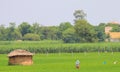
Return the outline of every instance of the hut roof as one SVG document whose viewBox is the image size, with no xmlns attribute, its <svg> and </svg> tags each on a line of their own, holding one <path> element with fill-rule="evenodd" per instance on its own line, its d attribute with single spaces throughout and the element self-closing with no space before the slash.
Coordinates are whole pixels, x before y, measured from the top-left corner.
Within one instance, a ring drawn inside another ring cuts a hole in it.
<svg viewBox="0 0 120 72">
<path fill-rule="evenodd" d="M 32 55 L 34 54 L 25 50 L 18 49 L 16 50 L 15 50 L 9 53 L 8 56 L 9 57 L 21 55 Z"/>
</svg>

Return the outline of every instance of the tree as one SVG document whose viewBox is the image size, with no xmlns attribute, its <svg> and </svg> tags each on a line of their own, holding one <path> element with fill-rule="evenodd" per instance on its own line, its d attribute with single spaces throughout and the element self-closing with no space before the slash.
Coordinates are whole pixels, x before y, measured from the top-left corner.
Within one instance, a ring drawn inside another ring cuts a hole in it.
<svg viewBox="0 0 120 72">
<path fill-rule="evenodd" d="M 73 27 L 70 22 L 64 22 L 59 25 L 59 29 L 60 31 L 64 31 L 69 28 Z"/>
<path fill-rule="evenodd" d="M 99 42 L 101 42 L 105 41 L 106 37 L 105 30 L 106 24 L 105 23 L 101 23 L 97 26 L 95 26 L 95 30 L 97 33 L 97 37 Z"/>
<path fill-rule="evenodd" d="M 68 29 L 72 27 L 73 27 L 70 22 L 62 22 L 59 26 L 59 31 L 57 32 L 57 36 L 59 39 L 63 39 L 63 32 Z"/>
<path fill-rule="evenodd" d="M 93 42 L 97 41 L 96 33 L 94 27 L 91 25 L 85 20 L 77 20 L 75 23 L 74 29 L 75 27 L 75 32 L 79 37 L 81 42 Z"/>
<path fill-rule="evenodd" d="M 20 32 L 21 32 L 22 36 L 23 36 L 28 33 L 31 33 L 32 32 L 31 25 L 26 22 L 21 23 L 18 27 Z"/>
<path fill-rule="evenodd" d="M 54 26 L 50 26 L 48 27 L 40 27 L 41 31 L 41 39 L 45 39 L 56 40 L 58 39 L 57 35 L 58 31 L 58 27 Z"/>
<path fill-rule="evenodd" d="M 40 24 L 38 23 L 33 23 L 32 28 L 32 32 L 36 34 L 40 34 Z"/>
<path fill-rule="evenodd" d="M 16 40 L 21 39 L 21 34 L 15 27 L 16 24 L 14 23 L 10 23 L 10 25 L 7 29 L 6 27 L 6 32 L 7 36 L 6 34 L 6 40 Z"/>
<path fill-rule="evenodd" d="M 0 40 L 16 40 L 21 39 L 21 33 L 17 30 L 15 26 L 17 24 L 13 23 L 9 23 L 9 27 L 5 28 L 4 25 L 1 25 L 0 28 Z"/>
<path fill-rule="evenodd" d="M 120 26 L 114 26 L 112 30 L 112 32 L 120 32 Z"/>
<path fill-rule="evenodd" d="M 75 29 L 72 27 L 73 28 L 69 28 L 63 32 L 63 41 L 66 43 L 74 43 L 79 42 L 79 38 L 78 40 L 75 33 Z"/>
<path fill-rule="evenodd" d="M 21 40 L 22 38 L 22 36 L 19 30 L 17 29 L 15 29 L 14 34 L 15 41 L 16 40 Z"/>
<path fill-rule="evenodd" d="M 97 38 L 96 33 L 94 27 L 90 24 L 89 24 L 85 18 L 86 17 L 86 13 L 82 10 L 76 10 L 73 15 L 74 15 L 76 19 L 75 20 L 75 25 L 74 25 L 76 36 L 77 34 L 81 42 L 93 42 L 97 41 Z"/>
<path fill-rule="evenodd" d="M 15 28 L 16 23 L 15 25 L 15 23 L 10 23 L 8 28 L 7 29 L 7 40 L 15 40 L 14 38 L 15 34 L 14 32 Z"/>
<path fill-rule="evenodd" d="M 6 40 L 6 35 L 7 37 L 6 31 L 6 27 L 5 29 L 4 25 L 0 25 L 0 40 Z"/>
<path fill-rule="evenodd" d="M 75 21 L 77 20 L 86 19 L 84 18 L 88 15 L 82 10 L 75 10 L 74 14 L 73 14 L 75 17 L 76 18 Z"/>
<path fill-rule="evenodd" d="M 106 37 L 105 33 L 101 31 L 98 31 L 97 33 L 98 41 L 101 42 L 105 41 Z"/>
<path fill-rule="evenodd" d="M 107 26 L 111 26 L 112 28 L 111 32 L 120 32 L 120 24 L 116 24 L 108 23 Z"/>
</svg>

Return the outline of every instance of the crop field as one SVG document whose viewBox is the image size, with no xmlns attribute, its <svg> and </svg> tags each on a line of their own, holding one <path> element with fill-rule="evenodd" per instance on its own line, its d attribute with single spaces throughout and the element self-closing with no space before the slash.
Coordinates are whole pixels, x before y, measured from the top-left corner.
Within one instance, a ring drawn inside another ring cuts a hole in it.
<svg viewBox="0 0 120 72">
<path fill-rule="evenodd" d="M 55 41 L 46 40 L 42 41 L 0 41 L 0 54 L 6 54 L 16 49 L 24 49 L 34 53 L 48 53 L 46 52 L 51 53 L 68 53 L 75 52 L 73 53 L 86 52 L 84 51 L 89 52 L 99 52 L 97 51 L 102 52 L 106 52 L 104 51 L 111 52 L 120 52 L 120 43 L 111 43 L 107 42 L 99 43 L 64 43 L 61 41 Z"/>
<path fill-rule="evenodd" d="M 8 63 L 8 59 L 7 54 L 0 54 L 0 72 L 120 72 L 120 53 L 118 52 L 110 53 L 112 52 L 105 52 L 107 53 L 103 52 L 97 53 L 98 52 L 95 52 L 91 53 L 50 53 L 44 54 L 46 53 L 35 54 L 33 57 L 34 64 L 30 66 L 21 66 L 23 65 L 9 66 Z M 76 69 L 75 66 L 75 62 L 77 59 L 80 60 L 80 69 Z"/>
</svg>

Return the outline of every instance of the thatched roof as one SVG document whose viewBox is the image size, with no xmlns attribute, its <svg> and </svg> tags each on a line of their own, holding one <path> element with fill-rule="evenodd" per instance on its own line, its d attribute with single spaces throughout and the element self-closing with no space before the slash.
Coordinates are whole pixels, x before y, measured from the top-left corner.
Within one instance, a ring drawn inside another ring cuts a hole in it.
<svg viewBox="0 0 120 72">
<path fill-rule="evenodd" d="M 16 56 L 20 56 L 23 55 L 21 56 L 28 55 L 33 55 L 33 53 L 31 53 L 25 50 L 24 50 L 19 49 L 15 50 L 9 53 L 8 56 L 9 57 Z"/>
</svg>

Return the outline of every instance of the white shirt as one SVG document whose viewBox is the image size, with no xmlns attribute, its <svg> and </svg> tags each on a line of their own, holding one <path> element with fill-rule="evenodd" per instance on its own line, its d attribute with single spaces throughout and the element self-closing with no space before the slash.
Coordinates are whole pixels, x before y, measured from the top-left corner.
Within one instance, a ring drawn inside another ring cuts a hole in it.
<svg viewBox="0 0 120 72">
<path fill-rule="evenodd" d="M 78 59 L 76 62 L 76 65 L 79 65 L 80 63 L 80 61 Z"/>
</svg>

